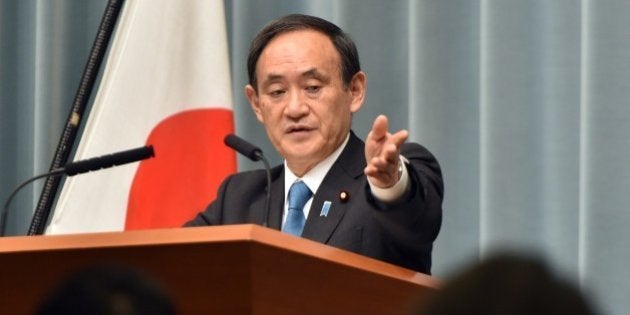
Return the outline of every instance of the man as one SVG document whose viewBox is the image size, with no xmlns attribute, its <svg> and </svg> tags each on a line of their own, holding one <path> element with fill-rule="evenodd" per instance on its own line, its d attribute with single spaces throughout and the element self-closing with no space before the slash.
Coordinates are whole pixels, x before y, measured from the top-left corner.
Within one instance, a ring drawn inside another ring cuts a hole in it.
<svg viewBox="0 0 630 315">
<path fill-rule="evenodd" d="M 364 144 L 350 129 L 352 117 L 363 105 L 367 81 L 366 74 L 361 71 L 356 47 L 350 37 L 332 23 L 319 18 L 296 14 L 283 17 L 269 24 L 253 39 L 248 58 L 249 83 L 244 90 L 257 118 L 264 126 L 271 142 L 284 159 L 284 164 L 272 170 L 270 227 L 425 273 L 430 273 L 432 244 L 440 229 L 443 186 L 439 165 L 431 153 L 418 144 L 405 143 L 409 133 L 403 130 L 392 134 L 388 132 L 388 122 L 386 116 L 377 117 Z M 264 171 L 258 170 L 229 176 L 221 185 L 216 200 L 186 225 L 191 226 L 264 222 L 266 176 Z M 293 205 L 294 199 L 304 199 L 300 205 Z"/>
</svg>

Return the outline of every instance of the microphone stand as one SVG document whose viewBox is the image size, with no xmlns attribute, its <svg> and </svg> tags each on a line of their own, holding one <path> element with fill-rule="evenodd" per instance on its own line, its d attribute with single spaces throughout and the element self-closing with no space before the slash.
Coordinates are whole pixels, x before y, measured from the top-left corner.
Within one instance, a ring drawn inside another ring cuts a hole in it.
<svg viewBox="0 0 630 315">
<path fill-rule="evenodd" d="M 266 210 L 265 218 L 263 224 L 264 227 L 269 227 L 270 206 L 271 196 L 271 179 L 270 166 L 267 159 L 266 159 L 262 153 L 257 152 L 257 156 L 263 163 L 265 167 L 267 184 L 265 206 L 265 212 Z"/>
<path fill-rule="evenodd" d="M 266 173 L 267 182 L 267 186 L 265 206 L 265 210 L 263 226 L 265 227 L 269 227 L 270 206 L 271 198 L 271 177 L 270 166 L 261 149 L 256 146 L 237 136 L 233 134 L 228 134 L 224 139 L 224 143 L 241 154 L 247 157 L 253 161 L 257 161 L 262 160 L 264 164 Z"/>
<path fill-rule="evenodd" d="M 33 177 L 28 180 L 24 182 L 15 189 L 13 191 L 9 196 L 2 209 L 2 212 L 0 218 L 0 237 L 5 236 L 8 214 L 9 206 L 12 200 L 15 196 L 22 188 L 38 179 L 62 175 L 64 172 L 64 168 L 60 169 L 56 169 L 50 172 L 46 173 Z"/>
</svg>

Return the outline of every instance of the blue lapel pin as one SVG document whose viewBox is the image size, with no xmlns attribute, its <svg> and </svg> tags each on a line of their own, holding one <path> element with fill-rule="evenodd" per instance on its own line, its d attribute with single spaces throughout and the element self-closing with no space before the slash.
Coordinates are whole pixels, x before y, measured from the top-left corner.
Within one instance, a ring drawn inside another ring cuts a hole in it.
<svg viewBox="0 0 630 315">
<path fill-rule="evenodd" d="M 331 201 L 325 201 L 323 205 L 320 213 L 320 217 L 327 217 L 331 204 Z"/>
</svg>

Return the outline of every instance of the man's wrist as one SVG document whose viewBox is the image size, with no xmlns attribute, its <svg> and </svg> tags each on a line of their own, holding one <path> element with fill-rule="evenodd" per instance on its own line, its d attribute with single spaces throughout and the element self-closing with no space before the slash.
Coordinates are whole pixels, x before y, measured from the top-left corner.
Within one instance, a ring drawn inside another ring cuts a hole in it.
<svg viewBox="0 0 630 315">
<path fill-rule="evenodd" d="M 386 202 L 393 202 L 401 198 L 405 193 L 407 189 L 409 182 L 409 177 L 407 169 L 405 165 L 406 159 L 401 155 L 399 159 L 399 178 L 396 184 L 391 187 L 385 188 L 381 188 L 376 186 L 371 183 L 368 176 L 368 182 L 372 193 L 379 201 Z"/>
</svg>

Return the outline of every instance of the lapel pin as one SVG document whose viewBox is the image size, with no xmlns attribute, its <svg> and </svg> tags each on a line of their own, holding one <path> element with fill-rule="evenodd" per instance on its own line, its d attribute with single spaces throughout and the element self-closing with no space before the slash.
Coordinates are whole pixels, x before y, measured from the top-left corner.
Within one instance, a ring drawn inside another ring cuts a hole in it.
<svg viewBox="0 0 630 315">
<path fill-rule="evenodd" d="M 343 190 L 342 190 L 339 195 L 339 198 L 342 203 L 344 203 L 348 201 L 350 197 L 349 193 L 347 191 Z"/>
<path fill-rule="evenodd" d="M 325 201 L 323 205 L 320 213 L 320 217 L 327 217 L 328 213 L 330 209 L 331 203 L 331 201 Z"/>
</svg>

